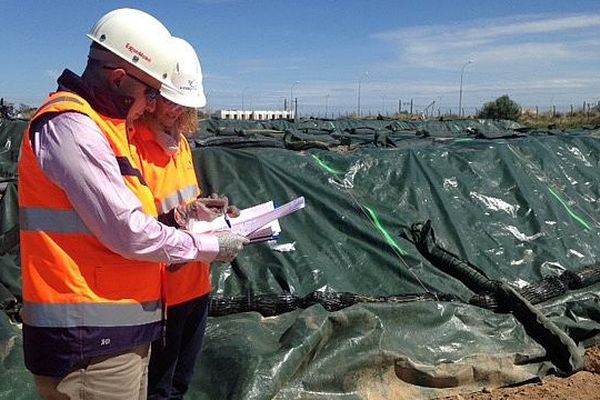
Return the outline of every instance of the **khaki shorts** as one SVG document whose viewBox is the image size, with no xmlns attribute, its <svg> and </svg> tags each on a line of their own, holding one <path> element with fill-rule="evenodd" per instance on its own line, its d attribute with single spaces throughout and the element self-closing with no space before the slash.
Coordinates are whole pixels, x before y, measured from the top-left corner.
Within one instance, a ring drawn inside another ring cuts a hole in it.
<svg viewBox="0 0 600 400">
<path fill-rule="evenodd" d="M 50 400 L 146 400 L 147 394 L 147 374 L 150 349 L 149 344 L 132 348 L 124 352 L 107 356 L 94 357 L 86 360 L 62 378 L 34 375 L 35 381 L 38 390 L 43 399 Z"/>
</svg>

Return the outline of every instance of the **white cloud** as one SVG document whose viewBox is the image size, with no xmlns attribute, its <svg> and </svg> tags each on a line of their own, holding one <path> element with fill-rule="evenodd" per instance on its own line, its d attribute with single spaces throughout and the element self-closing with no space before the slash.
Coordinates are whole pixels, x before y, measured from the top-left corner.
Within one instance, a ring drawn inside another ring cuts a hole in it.
<svg viewBox="0 0 600 400">
<path fill-rule="evenodd" d="M 600 15 L 589 15 L 576 15 L 564 17 L 558 17 L 542 18 L 538 20 L 527 21 L 526 18 L 539 18 L 537 17 L 515 17 L 518 19 L 526 19 L 521 21 L 506 24 L 507 20 L 501 20 L 491 21 L 489 27 L 487 24 L 477 27 L 469 29 L 462 33 L 472 37 L 476 37 L 480 39 L 492 39 L 509 36 L 520 36 L 529 34 L 546 33 L 570 30 L 580 30 L 600 26 Z"/>
<path fill-rule="evenodd" d="M 579 56 L 576 51 L 563 43 L 521 43 L 510 45 L 500 45 L 483 49 L 475 55 L 478 63 L 492 64 L 501 62 L 505 63 L 509 62 L 514 65 L 514 63 L 528 63 L 532 61 L 563 60 L 569 60 Z"/>
<path fill-rule="evenodd" d="M 597 37 L 600 30 L 600 14 L 581 14 L 567 16 L 529 15 L 506 18 L 479 20 L 468 23 L 412 27 L 392 31 L 377 33 L 373 37 L 392 44 L 399 52 L 399 64 L 441 69 L 454 69 L 468 59 L 474 59 L 477 63 L 494 64 L 510 63 L 529 64 L 542 61 L 552 63 L 572 60 L 578 58 L 599 58 L 598 41 L 587 39 Z"/>
<path fill-rule="evenodd" d="M 290 75 L 302 81 L 294 90 L 302 109 L 322 112 L 325 107 L 332 111 L 351 111 L 357 108 L 358 81 L 361 71 L 369 71 L 369 77 L 362 80 L 361 105 L 366 110 L 396 110 L 399 99 L 405 104 L 414 99 L 415 110 L 422 109 L 433 101 L 441 110 L 456 109 L 459 95 L 459 79 L 462 65 L 471 58 L 475 61 L 465 71 L 463 106 L 471 110 L 503 94 L 508 94 L 525 107 L 557 105 L 567 109 L 571 105 L 600 99 L 600 13 L 563 15 L 524 15 L 507 18 L 483 19 L 461 23 L 412 27 L 377 33 L 373 37 L 391 46 L 397 56 L 382 59 L 372 55 L 366 48 L 357 66 L 356 59 L 339 61 L 335 66 L 338 78 L 325 74 L 299 77 L 305 71 L 318 71 L 328 67 L 326 63 L 284 55 L 276 61 L 268 59 L 229 60 L 227 66 L 240 72 L 235 76 L 229 71 L 218 70 L 223 76 L 213 76 L 207 82 L 218 83 L 222 89 L 212 97 L 224 104 L 239 104 L 243 87 L 252 86 L 245 92 L 245 103 L 267 108 L 280 107 L 282 99 L 290 96 Z M 238 81 L 235 77 L 254 78 L 246 73 L 263 73 L 273 78 L 255 87 Z M 290 70 L 296 67 L 300 73 Z"/>
</svg>

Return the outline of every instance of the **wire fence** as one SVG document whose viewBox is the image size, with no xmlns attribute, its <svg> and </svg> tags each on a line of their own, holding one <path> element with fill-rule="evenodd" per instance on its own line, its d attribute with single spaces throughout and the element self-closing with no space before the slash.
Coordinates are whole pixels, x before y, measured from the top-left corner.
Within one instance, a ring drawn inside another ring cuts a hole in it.
<svg viewBox="0 0 600 400">
<path fill-rule="evenodd" d="M 457 105 L 438 104 L 434 101 L 429 103 L 419 102 L 412 100 L 404 102 L 400 99 L 394 104 L 390 102 L 375 107 L 371 104 L 365 105 L 361 109 L 330 105 L 325 108 L 312 104 L 304 104 L 298 99 L 298 116 L 305 117 L 325 118 L 356 117 L 375 117 L 380 116 L 392 118 L 396 117 L 413 118 L 451 118 L 464 117 L 469 118 L 478 117 L 483 105 L 477 107 L 469 106 L 461 107 L 460 112 Z M 577 103 L 540 105 L 521 105 L 521 114 L 531 118 L 566 117 L 575 116 L 592 118 L 600 112 L 600 101 L 582 101 Z"/>
</svg>

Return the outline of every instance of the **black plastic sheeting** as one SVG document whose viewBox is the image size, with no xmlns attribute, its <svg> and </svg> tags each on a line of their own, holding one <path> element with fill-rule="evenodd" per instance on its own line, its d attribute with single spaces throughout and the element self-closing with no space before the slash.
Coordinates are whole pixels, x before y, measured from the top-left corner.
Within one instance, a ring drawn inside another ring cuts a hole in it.
<svg viewBox="0 0 600 400">
<path fill-rule="evenodd" d="M 193 141 L 196 166 L 204 192 L 225 193 L 240 208 L 273 199 L 280 204 L 299 196 L 305 196 L 307 208 L 281 220 L 283 230 L 278 244 L 293 244 L 291 251 L 278 251 L 265 244 L 250 245 L 232 265 L 214 264 L 212 270 L 214 293 L 219 296 L 255 298 L 261 295 L 290 293 L 301 298 L 315 291 L 347 292 L 367 296 L 427 295 L 425 300 L 403 303 L 361 303 L 330 313 L 320 303 L 267 318 L 254 311 L 210 318 L 204 346 L 190 390 L 192 399 L 425 399 L 528 381 L 554 371 L 543 347 L 528 336 L 523 325 L 509 313 L 497 313 L 468 303 L 474 294 L 466 285 L 433 267 L 402 234 L 415 222 L 432 220 L 438 244 L 480 268 L 488 277 L 519 288 L 568 271 L 576 272 L 598 262 L 600 222 L 598 215 L 600 142 L 586 130 L 575 132 L 528 131 L 510 122 L 478 122 L 477 131 L 467 132 L 464 122 L 420 121 L 328 121 L 274 122 L 282 125 L 244 127 L 225 121 L 211 122 Z M 600 330 L 600 284 L 595 284 L 535 305 L 543 314 L 582 346 L 597 343 Z M 0 399 L 35 399 L 31 377 L 23 367 L 19 326 L 0 313 Z M 0 281 L 13 289 L 19 285 L 14 256 L 8 252 L 0 270 L 13 271 Z M 302 141 L 300 151 L 290 151 L 285 143 Z M 384 132 L 388 139 L 376 145 Z"/>
</svg>

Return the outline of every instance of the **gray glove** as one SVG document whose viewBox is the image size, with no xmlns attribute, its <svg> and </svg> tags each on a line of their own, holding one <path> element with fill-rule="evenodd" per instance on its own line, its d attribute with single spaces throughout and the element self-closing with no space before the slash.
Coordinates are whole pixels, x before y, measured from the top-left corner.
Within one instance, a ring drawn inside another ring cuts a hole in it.
<svg viewBox="0 0 600 400">
<path fill-rule="evenodd" d="M 249 239 L 243 236 L 235 234 L 229 231 L 220 231 L 216 233 L 219 246 L 219 252 L 215 259 L 216 261 L 229 262 L 233 261 L 237 256 L 243 249 L 245 245 L 249 243 Z"/>
</svg>

